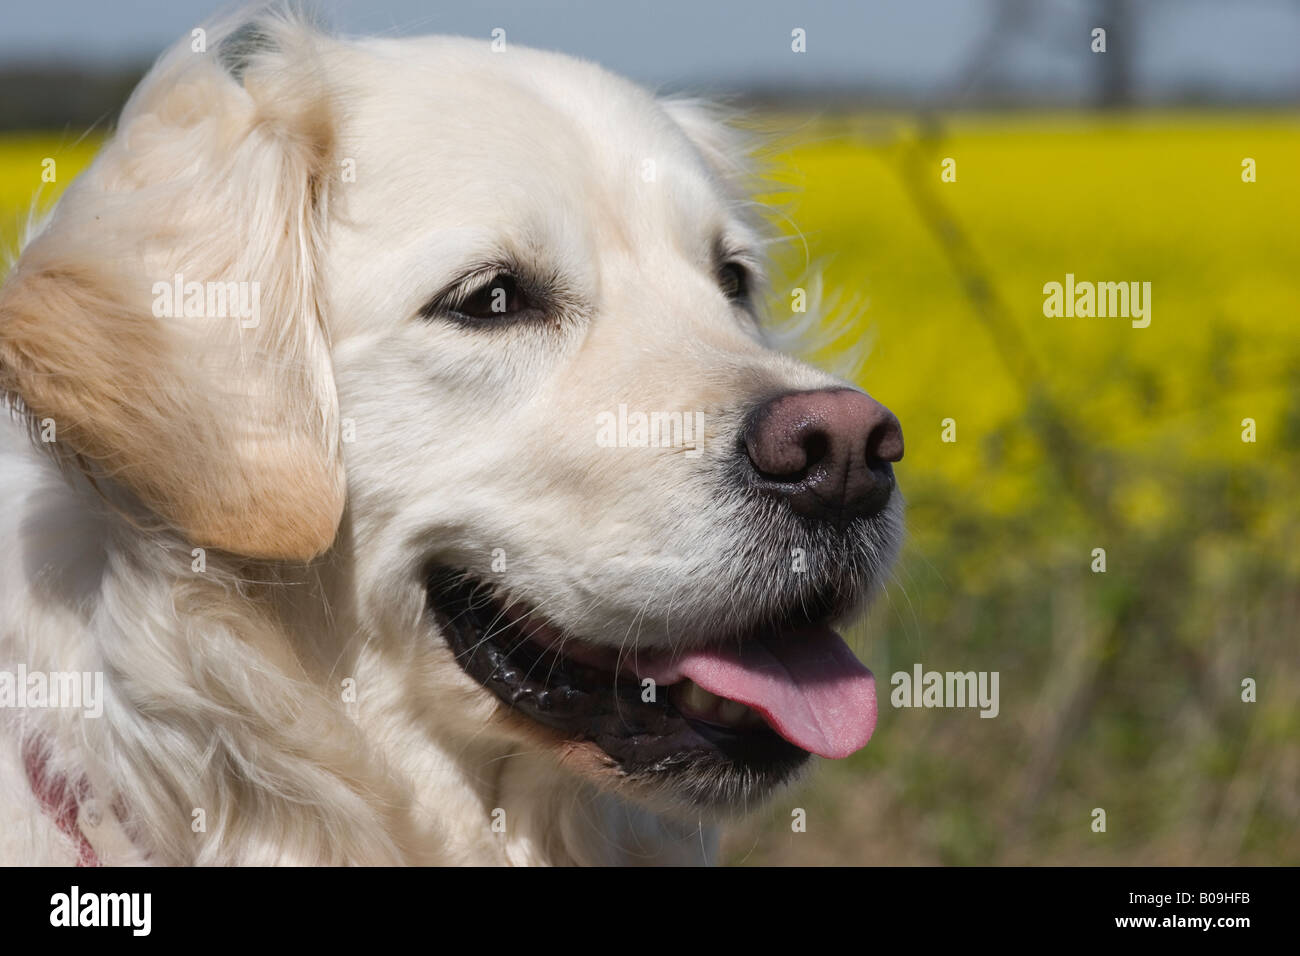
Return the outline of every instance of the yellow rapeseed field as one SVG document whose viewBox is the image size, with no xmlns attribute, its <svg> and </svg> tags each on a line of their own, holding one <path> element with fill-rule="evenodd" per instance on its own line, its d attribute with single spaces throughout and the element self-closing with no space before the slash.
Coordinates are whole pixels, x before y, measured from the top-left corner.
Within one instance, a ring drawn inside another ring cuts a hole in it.
<svg viewBox="0 0 1300 956">
<path fill-rule="evenodd" d="M 0 135 L 0 247 L 7 256 L 14 252 L 21 232 L 35 211 L 47 209 L 71 180 L 90 162 L 101 142 L 98 136 L 81 137 L 71 133 L 62 135 L 45 133 L 11 134 Z M 53 168 L 48 165 L 47 160 L 53 160 Z"/>
</svg>

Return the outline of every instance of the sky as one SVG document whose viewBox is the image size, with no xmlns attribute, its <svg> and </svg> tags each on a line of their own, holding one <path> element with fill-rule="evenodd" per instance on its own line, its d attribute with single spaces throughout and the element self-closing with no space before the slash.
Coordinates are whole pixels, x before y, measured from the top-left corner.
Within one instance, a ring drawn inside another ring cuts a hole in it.
<svg viewBox="0 0 1300 956">
<path fill-rule="evenodd" d="M 487 37 L 495 26 L 505 28 L 510 42 L 553 49 L 591 58 L 652 87 L 814 90 L 828 87 L 923 91 L 950 84 L 988 39 L 998 3 L 1009 2 L 1023 12 L 998 34 L 987 72 L 1013 87 L 1082 92 L 1090 83 L 1089 34 L 1098 17 L 1092 0 L 508 0 L 320 0 L 327 21 L 346 33 L 455 33 Z M 1132 72 L 1138 94 L 1160 96 L 1175 90 L 1202 89 L 1300 99 L 1300 0 L 1133 0 Z M 120 64 L 146 61 L 223 5 L 207 0 L 0 0 L 0 66 L 22 63 Z M 796 26 L 807 30 L 807 54 L 790 53 L 790 31 Z"/>
</svg>

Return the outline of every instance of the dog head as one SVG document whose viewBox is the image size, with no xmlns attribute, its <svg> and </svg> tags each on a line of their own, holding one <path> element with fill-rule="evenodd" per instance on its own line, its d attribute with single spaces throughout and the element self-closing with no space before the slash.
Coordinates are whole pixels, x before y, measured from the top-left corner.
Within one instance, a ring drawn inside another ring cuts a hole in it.
<svg viewBox="0 0 1300 956">
<path fill-rule="evenodd" d="M 840 758 L 866 743 L 876 719 L 872 679 L 828 626 L 861 605 L 885 575 L 900 540 L 901 508 L 890 465 L 903 455 L 898 421 L 865 393 L 771 348 L 763 328 L 764 230 L 747 198 L 740 142 L 701 105 L 657 99 L 593 65 L 546 53 L 453 39 L 337 41 L 271 15 L 213 40 L 211 51 L 175 50 L 161 61 L 124 111 L 120 132 L 27 248 L 0 296 L 0 375 L 34 418 L 56 422 L 61 444 L 97 475 L 126 489 L 192 543 L 262 560 L 302 562 L 345 549 L 355 567 L 361 612 L 385 641 L 414 645 L 438 664 L 422 694 L 456 732 L 543 743 L 571 768 L 646 798 L 711 807 L 747 802 L 792 776 L 812 752 Z"/>
</svg>

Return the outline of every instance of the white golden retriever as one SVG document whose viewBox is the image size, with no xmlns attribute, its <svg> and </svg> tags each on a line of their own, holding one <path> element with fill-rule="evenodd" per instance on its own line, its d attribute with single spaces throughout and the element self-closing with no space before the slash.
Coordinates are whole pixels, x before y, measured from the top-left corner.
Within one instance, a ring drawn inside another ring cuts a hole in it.
<svg viewBox="0 0 1300 956">
<path fill-rule="evenodd" d="M 842 758 L 865 744 L 876 723 L 871 674 L 827 625 L 862 605 L 887 571 L 902 531 L 891 463 L 903 454 L 898 421 L 865 393 L 771 348 L 759 320 L 764 234 L 745 197 L 745 158 L 736 135 L 698 103 L 659 100 L 588 62 L 457 38 L 341 40 L 284 13 L 261 11 L 209 29 L 206 49 L 189 39 L 164 56 L 130 99 L 115 136 L 27 243 L 0 292 L 0 382 L 11 410 L 0 466 L 0 857 L 5 863 L 577 863 L 706 862 L 716 855 L 715 823 L 764 799 L 818 755 Z"/>
</svg>

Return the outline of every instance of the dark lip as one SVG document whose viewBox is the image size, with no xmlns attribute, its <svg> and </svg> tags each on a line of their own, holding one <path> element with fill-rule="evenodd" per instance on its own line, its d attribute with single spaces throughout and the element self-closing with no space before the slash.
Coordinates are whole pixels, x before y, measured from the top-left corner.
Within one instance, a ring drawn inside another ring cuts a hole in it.
<svg viewBox="0 0 1300 956">
<path fill-rule="evenodd" d="M 643 701 L 641 686 L 634 677 L 598 670 L 544 648 L 503 619 L 501 604 L 486 586 L 456 569 L 434 566 L 426 577 L 429 604 L 458 663 L 466 673 L 508 706 L 571 740 L 592 742 L 630 774 L 688 770 L 694 765 L 716 769 L 721 764 L 750 775 L 785 780 L 810 756 L 765 726 L 740 730 L 714 725 L 683 715 L 669 700 L 668 688 L 658 688 L 655 701 Z"/>
</svg>

